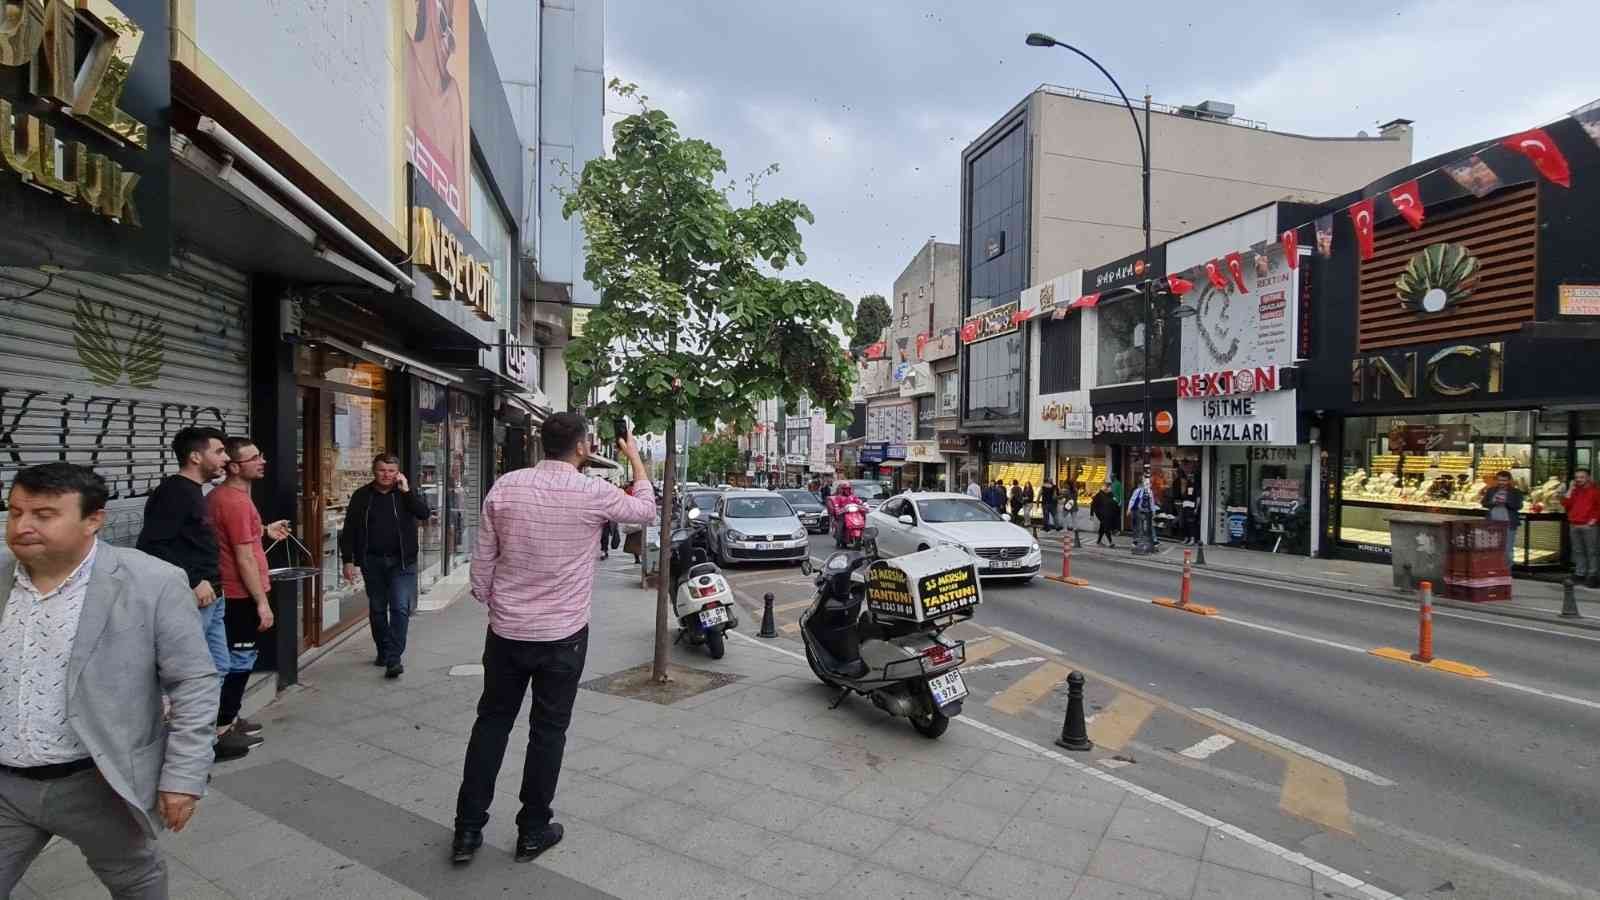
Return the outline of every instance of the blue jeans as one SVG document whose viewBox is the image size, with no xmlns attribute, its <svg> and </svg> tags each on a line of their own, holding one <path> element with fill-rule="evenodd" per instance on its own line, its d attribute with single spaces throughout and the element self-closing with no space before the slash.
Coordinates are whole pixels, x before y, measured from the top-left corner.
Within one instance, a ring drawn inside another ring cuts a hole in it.
<svg viewBox="0 0 1600 900">
<path fill-rule="evenodd" d="M 406 647 L 409 618 L 414 608 L 418 593 L 416 565 L 404 565 L 402 558 L 368 555 L 361 568 L 369 603 L 369 622 L 379 659 L 392 666 L 399 663 Z"/>
<path fill-rule="evenodd" d="M 225 613 L 226 601 L 219 595 L 211 605 L 198 609 L 207 646 L 219 675 L 226 675 L 232 667 L 229 644 L 226 633 L 225 622 Z"/>
</svg>

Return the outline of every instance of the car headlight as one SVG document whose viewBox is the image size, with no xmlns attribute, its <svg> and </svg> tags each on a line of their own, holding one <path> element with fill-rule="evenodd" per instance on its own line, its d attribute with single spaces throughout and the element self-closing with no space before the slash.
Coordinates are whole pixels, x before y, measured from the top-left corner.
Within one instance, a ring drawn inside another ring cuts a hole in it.
<svg viewBox="0 0 1600 900">
<path fill-rule="evenodd" d="M 802 527 L 794 531 L 791 538 L 798 540 L 804 540 L 807 536 L 806 530 Z"/>
<path fill-rule="evenodd" d="M 1033 552 L 1040 552 L 1040 545 L 1036 542 L 1031 544 L 1030 551 Z"/>
<path fill-rule="evenodd" d="M 748 539 L 746 535 L 736 530 L 730 530 L 727 533 L 728 539 L 733 541 L 740 542 L 746 541 Z"/>
</svg>

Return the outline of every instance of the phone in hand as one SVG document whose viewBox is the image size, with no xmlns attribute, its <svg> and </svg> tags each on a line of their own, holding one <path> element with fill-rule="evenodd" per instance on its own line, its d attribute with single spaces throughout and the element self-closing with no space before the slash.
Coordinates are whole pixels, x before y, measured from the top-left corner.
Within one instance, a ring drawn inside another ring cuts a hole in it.
<svg viewBox="0 0 1600 900">
<path fill-rule="evenodd" d="M 626 417 L 619 416 L 614 419 L 613 425 L 614 429 L 614 436 L 617 441 L 623 441 L 629 436 L 629 427 Z"/>
</svg>

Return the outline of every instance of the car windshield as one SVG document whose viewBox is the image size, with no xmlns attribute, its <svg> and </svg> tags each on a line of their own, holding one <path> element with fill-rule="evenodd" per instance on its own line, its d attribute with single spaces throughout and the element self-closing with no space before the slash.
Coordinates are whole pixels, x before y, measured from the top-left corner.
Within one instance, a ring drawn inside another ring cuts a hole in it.
<svg viewBox="0 0 1600 900">
<path fill-rule="evenodd" d="M 850 484 L 855 495 L 864 501 L 869 501 L 882 499 L 887 495 L 882 483 L 871 481 L 852 481 Z"/>
<path fill-rule="evenodd" d="M 780 495 L 794 507 L 820 507 L 820 501 L 813 495 L 805 491 L 790 490 L 781 492 Z"/>
<path fill-rule="evenodd" d="M 692 492 L 687 495 L 689 505 L 708 511 L 714 509 L 717 501 L 721 496 L 720 492 L 710 491 Z"/>
<path fill-rule="evenodd" d="M 786 501 L 779 497 L 754 497 L 732 498 L 727 501 L 725 507 L 725 516 L 730 519 L 747 519 L 778 518 L 792 515 L 792 511 Z"/>
<path fill-rule="evenodd" d="M 991 522 L 1003 521 L 989 506 L 973 498 L 921 500 L 917 505 L 923 520 L 929 523 Z"/>
</svg>

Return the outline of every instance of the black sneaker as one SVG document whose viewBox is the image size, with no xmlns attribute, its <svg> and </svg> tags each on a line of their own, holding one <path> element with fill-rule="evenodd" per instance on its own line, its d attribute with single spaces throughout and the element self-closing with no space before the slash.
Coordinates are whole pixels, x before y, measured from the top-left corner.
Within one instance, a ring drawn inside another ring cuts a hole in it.
<svg viewBox="0 0 1600 900">
<path fill-rule="evenodd" d="M 564 827 L 558 823 L 552 822 L 538 832 L 531 833 L 519 831 L 515 851 L 515 861 L 519 863 L 529 862 L 561 841 L 564 835 Z"/>
<path fill-rule="evenodd" d="M 454 833 L 451 852 L 452 863 L 456 865 L 463 865 L 470 862 L 482 845 L 483 837 L 480 829 L 471 829 L 457 828 Z"/>
<path fill-rule="evenodd" d="M 404 671 L 403 665 L 398 662 L 387 665 L 385 673 L 386 679 L 397 679 Z"/>
<path fill-rule="evenodd" d="M 261 724 L 240 716 L 235 718 L 230 728 L 230 732 L 254 737 L 261 734 L 263 728 Z"/>
<path fill-rule="evenodd" d="M 229 731 L 218 738 L 214 746 L 214 752 L 215 760 L 220 762 L 238 759 L 247 755 L 252 748 L 262 743 L 262 739 L 258 737 L 251 737 Z"/>
</svg>

